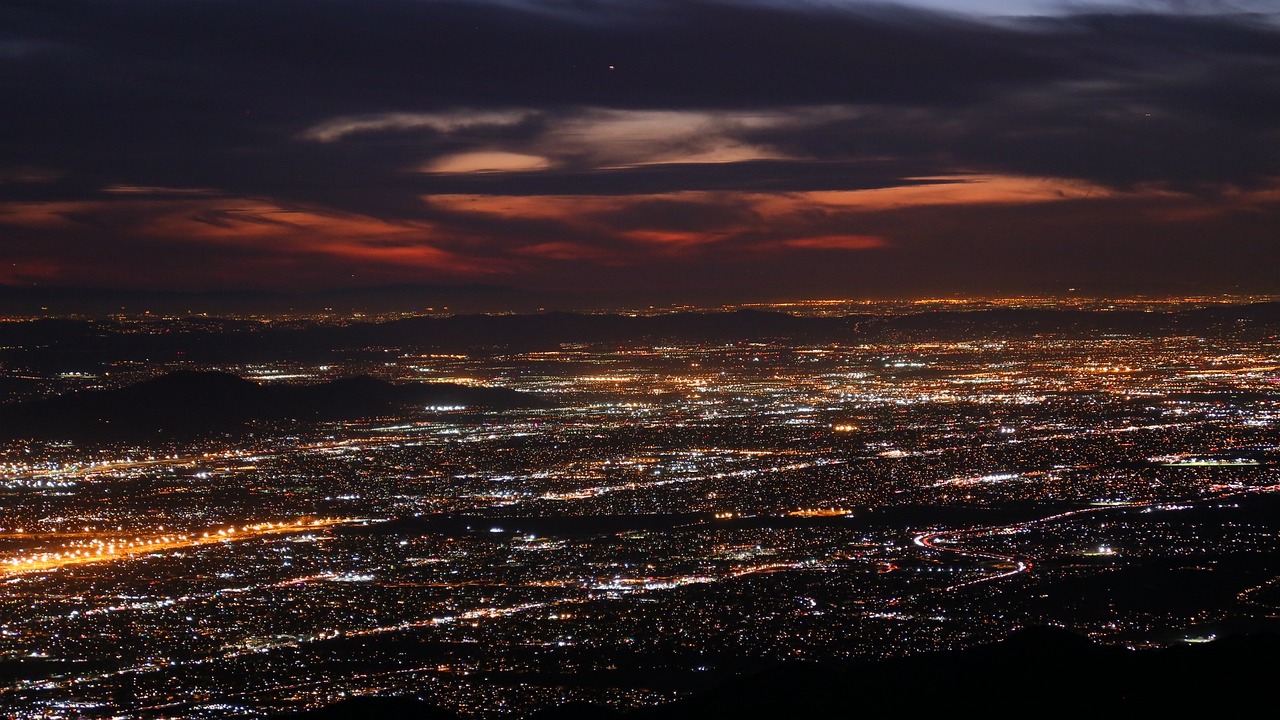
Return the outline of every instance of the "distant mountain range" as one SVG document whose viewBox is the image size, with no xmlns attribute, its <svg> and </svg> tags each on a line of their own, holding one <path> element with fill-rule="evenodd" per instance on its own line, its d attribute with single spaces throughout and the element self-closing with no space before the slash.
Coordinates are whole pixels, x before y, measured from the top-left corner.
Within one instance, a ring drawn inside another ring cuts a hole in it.
<svg viewBox="0 0 1280 720">
<path fill-rule="evenodd" d="M 706 720 L 710 718 L 775 718 L 779 720 L 828 720 L 836 718 L 1013 717 L 1151 717 L 1166 713 L 1172 717 L 1224 717 L 1252 707 L 1265 707 L 1273 701 L 1274 667 L 1280 656 L 1280 638 L 1269 636 L 1237 636 L 1202 645 L 1139 651 L 1096 644 L 1068 632 L 1049 628 L 1033 628 L 1016 633 L 1003 642 L 959 651 L 829 666 L 798 663 L 781 665 L 769 671 L 734 678 L 675 703 L 624 712 L 575 703 L 534 713 L 535 720 Z M 416 698 L 359 698 L 314 711 L 278 716 L 277 720 L 344 720 L 371 717 L 394 719 L 454 720 L 460 716 Z M 563 676 L 562 683 L 572 685 L 572 676 Z"/>
<path fill-rule="evenodd" d="M 366 376 L 344 378 L 313 385 L 262 385 L 223 372 L 176 372 L 118 389 L 83 392 L 0 406 L 0 437 L 131 439 L 192 436 L 197 434 L 231 432 L 255 421 L 311 421 L 348 419 L 387 414 L 409 406 L 464 406 L 472 408 L 499 409 L 542 406 L 543 400 L 525 393 L 499 388 L 481 388 L 442 383 L 394 384 Z"/>
<path fill-rule="evenodd" d="M 111 362 L 173 362 L 224 363 L 269 360 L 339 360 L 384 354 L 390 350 L 491 354 L 556 349 L 577 344 L 732 343 L 737 342 L 858 343 L 904 339 L 969 340 L 1050 335 L 1090 339 L 1109 334 L 1146 336 L 1185 335 L 1268 338 L 1280 331 L 1280 302 L 1216 307 L 1170 312 L 1016 309 L 827 317 L 804 317 L 775 312 L 674 313 L 651 316 L 556 313 L 521 315 L 488 315 L 422 316 L 383 322 L 358 322 L 341 325 L 268 324 L 256 321 L 194 317 L 143 324 L 61 319 L 0 323 L 0 361 L 13 372 L 29 369 L 34 376 L 72 370 L 93 372 Z"/>
</svg>

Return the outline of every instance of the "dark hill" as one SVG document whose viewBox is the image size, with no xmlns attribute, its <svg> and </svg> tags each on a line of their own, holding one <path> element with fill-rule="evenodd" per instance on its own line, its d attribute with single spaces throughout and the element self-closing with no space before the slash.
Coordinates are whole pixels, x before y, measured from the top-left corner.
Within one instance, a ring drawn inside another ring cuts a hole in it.
<svg viewBox="0 0 1280 720">
<path fill-rule="evenodd" d="M 1270 694 L 1272 666 L 1280 656 L 1280 637 L 1247 637 L 1202 646 L 1140 651 L 1097 645 L 1079 636 L 1047 627 L 1019 632 L 999 644 L 857 665 L 836 671 L 800 666 L 785 667 L 759 676 L 734 680 L 715 690 L 669 706 L 638 711 L 633 716 L 647 720 L 691 720 L 704 717 L 827 718 L 860 716 L 970 716 L 1012 717 L 1033 714 L 1105 716 L 1200 713 L 1218 715 L 1266 701 Z"/>
<path fill-rule="evenodd" d="M 16 438 L 117 439 L 142 439 L 233 432 L 254 421 L 313 421 L 347 419 L 388 414 L 407 406 L 462 406 L 485 409 L 507 409 L 542 406 L 542 400 L 527 394 L 499 388 L 475 388 L 444 383 L 394 384 L 366 376 L 344 378 L 321 384 L 265 386 L 223 372 L 176 372 L 118 389 L 86 392 L 0 406 L 0 437 Z"/>
<path fill-rule="evenodd" d="M 807 720 L 895 717 L 1016 717 L 1085 715 L 1089 717 L 1148 716 L 1225 716 L 1270 702 L 1275 662 L 1280 659 L 1280 638 L 1272 636 L 1230 637 L 1207 645 L 1136 651 L 1097 645 L 1081 637 L 1053 628 L 1037 628 L 1018 632 L 1003 642 L 964 650 L 830 667 L 790 663 L 762 673 L 738 677 L 681 701 L 624 713 L 573 703 L 535 713 L 536 720 L 703 720 L 710 718 L 767 718 Z M 341 704 L 317 712 L 285 716 L 279 720 L 342 720 L 361 717 L 357 706 Z M 448 717 L 420 714 L 422 706 L 403 701 L 388 717 Z"/>
</svg>

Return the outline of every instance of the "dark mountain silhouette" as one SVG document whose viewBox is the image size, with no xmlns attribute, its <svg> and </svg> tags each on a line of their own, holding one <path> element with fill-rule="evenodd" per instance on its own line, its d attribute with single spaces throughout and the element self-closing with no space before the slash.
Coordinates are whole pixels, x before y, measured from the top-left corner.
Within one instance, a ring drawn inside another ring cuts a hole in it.
<svg viewBox="0 0 1280 720">
<path fill-rule="evenodd" d="M 1135 651 L 1113 646 L 1101 646 L 1066 631 L 1049 628 L 1031 628 L 1015 633 L 1003 642 L 958 651 L 833 666 L 789 663 L 761 673 L 740 676 L 675 703 L 638 709 L 625 713 L 573 703 L 535 713 L 536 720 L 702 720 L 709 718 L 767 718 L 813 720 L 856 717 L 988 716 L 997 717 L 1085 714 L 1096 717 L 1157 714 L 1223 716 L 1270 702 L 1275 662 L 1280 658 L 1280 638 L 1268 635 L 1228 637 L 1206 645 Z M 349 701 L 317 711 L 281 716 L 290 720 L 344 720 L 365 717 L 357 701 Z M 444 710 L 427 711 L 418 700 L 398 699 L 385 707 L 387 718 L 446 718 Z"/>
<path fill-rule="evenodd" d="M 1205 712 L 1222 713 L 1263 701 L 1270 695 L 1272 663 L 1280 656 L 1280 638 L 1268 636 L 1231 638 L 1204 646 L 1137 651 L 1114 646 L 1101 646 L 1060 629 L 1034 628 L 1015 633 L 1003 642 L 956 652 L 945 652 L 850 666 L 835 671 L 803 666 L 785 668 L 760 676 L 736 679 L 714 690 L 666 708 L 635 712 L 635 718 L 685 720 L 716 715 L 721 717 L 822 718 L 851 716 L 977 716 L 1012 717 L 1032 713 L 1104 715 Z"/>
<path fill-rule="evenodd" d="M 282 325 L 255 321 L 199 318 L 151 322 L 142 326 L 108 320 L 36 320 L 0 324 L 0 360 L 12 371 L 28 370 L 37 375 L 73 370 L 94 372 L 112 361 L 161 362 L 178 360 L 201 362 L 244 362 L 265 359 L 341 359 L 385 352 L 387 348 L 484 354 L 559 349 L 565 344 L 722 343 L 769 341 L 813 343 L 854 343 L 908 337 L 919 339 L 964 340 L 996 336 L 1007 338 L 1049 334 L 1087 339 L 1110 333 L 1153 337 L 1172 333 L 1231 338 L 1269 337 L 1280 330 L 1280 303 L 1258 303 L 1166 312 L 1024 309 L 931 312 L 899 315 L 852 315 L 837 317 L 802 317 L 783 313 L 748 310 L 713 313 L 675 313 L 651 316 L 556 313 L 521 315 L 458 315 L 446 317 L 421 316 L 385 322 L 368 322 L 339 325 Z"/>
<path fill-rule="evenodd" d="M 120 389 L 84 392 L 0 406 L 0 437 L 22 437 L 88 439 L 144 439 L 150 437 L 177 437 L 234 431 L 253 421 L 309 421 L 347 419 L 387 414 L 406 406 L 460 406 L 489 409 L 503 409 L 543 406 L 542 400 L 528 394 L 499 388 L 478 388 L 442 383 L 394 384 L 366 376 L 342 378 L 324 384 L 263 386 L 224 372 L 175 372 Z"/>
</svg>

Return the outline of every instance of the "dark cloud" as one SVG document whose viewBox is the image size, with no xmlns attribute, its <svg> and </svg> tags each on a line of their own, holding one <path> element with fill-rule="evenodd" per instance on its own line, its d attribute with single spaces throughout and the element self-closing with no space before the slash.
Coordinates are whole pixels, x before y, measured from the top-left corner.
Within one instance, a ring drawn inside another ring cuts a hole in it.
<svg viewBox="0 0 1280 720">
<path fill-rule="evenodd" d="M 1280 35 L 1273 26 L 1236 18 L 1131 15 L 1070 17 L 996 25 L 882 6 L 857 11 L 825 6 L 692 2 L 580 3 L 537 6 L 403 0 L 274 2 L 117 0 L 105 2 L 8 2 L 0 10 L 12 47 L 57 49 L 6 57 L 4 130 L 10 164 L 53 164 L 105 181 L 206 185 L 255 191 L 285 191 L 304 177 L 326 176 L 356 180 L 387 174 L 463 141 L 434 142 L 422 132 L 358 138 L 358 151 L 291 147 L 297 133 L 333 117 L 464 108 L 766 108 L 808 105 L 851 105 L 933 109 L 937 116 L 918 126 L 915 140 L 928 149 L 947 133 L 947 113 L 996 112 L 985 124 L 1002 121 L 1009 96 L 1041 89 L 1051 118 L 1040 118 L 1016 103 L 1009 111 L 1049 135 L 1066 129 L 1129 132 L 1123 123 L 1097 123 L 1108 106 L 1192 114 L 1221 124 L 1248 121 L 1258 128 L 1276 127 Z M 478 127 L 465 140 L 477 144 L 490 138 Z M 537 130 L 527 126 L 497 130 L 507 135 Z M 903 155 L 920 152 L 908 144 L 891 148 Z M 1089 83 L 1109 88 L 1084 92 Z"/>
<path fill-rule="evenodd" d="M 731 196 L 726 198 L 715 197 L 698 201 L 685 201 L 669 199 L 644 199 L 628 204 L 621 208 L 588 216 L 592 220 L 621 230 L 644 229 L 674 231 L 717 232 L 728 226 L 759 225 L 763 220 L 749 204 Z"/>
<path fill-rule="evenodd" d="M 436 281 L 469 267 L 571 274 L 610 255 L 640 265 L 652 251 L 626 232 L 712 233 L 722 246 L 685 251 L 737 273 L 745 261 L 724 248 L 801 248 L 806 263 L 874 236 L 903 248 L 925 242 L 898 212 L 879 220 L 813 211 L 809 236 L 790 216 L 784 229 L 757 220 L 757 200 L 731 196 L 908 187 L 953 174 L 1003 174 L 1072 179 L 1104 191 L 1181 193 L 1228 204 L 1231 192 L 1269 188 L 1280 179 L 1280 28 L 1268 17 L 1223 9 L 1088 12 L 1036 18 L 977 19 L 885 5 L 651 0 L 548 2 L 427 2 L 420 0 L 0 0 L 0 205 L 0 221 L 38 215 L 41 243 L 65 254 L 56 240 L 92 228 L 124 248 L 147 218 L 159 214 L 175 234 L 167 244 L 149 237 L 141 255 L 178 267 L 201 239 L 183 237 L 193 222 L 224 231 L 292 222 L 287 213 L 346 219 L 373 235 L 354 239 L 413 260 L 400 278 L 391 259 L 378 276 L 412 280 L 432 248 L 452 254 L 431 267 Z M 430 197 L 457 195 L 644 197 L 590 210 L 580 222 L 560 216 L 466 213 Z M 309 253 L 298 240 L 260 251 L 278 265 L 293 254 L 318 283 L 336 250 Z M 49 220 L 39 204 L 58 205 L 74 233 Z M 255 212 L 237 216 L 217 199 L 249 201 Z M 1133 230 L 1103 224 L 1119 242 L 1135 243 Z M 39 268 L 35 243 L 17 261 Z M 1218 233 L 1240 217 L 1218 212 Z M 956 222 L 987 223 L 951 208 Z"/>
<path fill-rule="evenodd" d="M 423 193 L 464 193 L 552 195 L 568 194 L 609 195 L 650 194 L 684 190 L 695 191 L 726 191 L 781 192 L 829 189 L 846 190 L 916 184 L 909 177 L 913 175 L 926 175 L 937 168 L 929 164 L 885 161 L 819 162 L 757 160 L 726 164 L 671 164 L 607 170 L 478 174 L 460 177 L 417 177 L 404 180 L 405 184 Z"/>
</svg>

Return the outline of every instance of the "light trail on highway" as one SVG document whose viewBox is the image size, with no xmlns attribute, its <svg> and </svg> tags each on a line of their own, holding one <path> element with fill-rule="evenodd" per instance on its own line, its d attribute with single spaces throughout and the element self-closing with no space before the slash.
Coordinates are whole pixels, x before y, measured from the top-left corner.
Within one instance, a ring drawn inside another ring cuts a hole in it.
<svg viewBox="0 0 1280 720">
<path fill-rule="evenodd" d="M 1024 573 L 1029 573 L 1034 567 L 1034 558 L 1017 555 L 1007 555 L 950 546 L 950 543 L 997 534 L 1009 534 L 1027 530 L 1033 527 L 1052 523 L 1084 515 L 1123 510 L 1130 510 L 1171 505 L 1174 501 L 1165 499 L 1139 502 L 1123 503 L 1067 511 L 1036 519 L 1008 524 L 925 532 L 917 534 L 911 539 L 915 546 L 939 552 L 949 552 L 965 557 L 1013 565 L 1011 569 L 943 587 L 942 592 L 951 592 L 961 588 L 1008 578 Z M 1176 502 L 1198 503 L 1219 501 L 1227 498 L 1254 493 L 1280 491 L 1280 485 L 1268 485 L 1237 490 L 1210 497 Z M 1259 586 L 1240 593 L 1240 600 L 1247 601 L 1248 596 L 1265 586 Z M 1271 582 L 1280 581 L 1278 577 Z"/>
<path fill-rule="evenodd" d="M 346 518 L 301 518 L 288 521 L 259 523 L 224 527 L 198 533 L 165 533 L 145 537 L 135 536 L 103 535 L 75 546 L 64 546 L 60 550 L 29 553 L 0 559 L 0 579 L 28 573 L 56 570 L 73 566 L 113 562 L 151 554 L 227 542 L 238 542 L 264 536 L 315 530 L 352 522 Z"/>
</svg>

